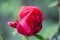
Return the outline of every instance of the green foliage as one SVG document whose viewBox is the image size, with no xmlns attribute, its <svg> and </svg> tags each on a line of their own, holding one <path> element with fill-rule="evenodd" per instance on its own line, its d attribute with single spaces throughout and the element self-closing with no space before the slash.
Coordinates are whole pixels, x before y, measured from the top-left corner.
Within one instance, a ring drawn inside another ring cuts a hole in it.
<svg viewBox="0 0 60 40">
<path fill-rule="evenodd" d="M 35 37 L 39 40 L 44 40 L 44 39 L 41 35 L 37 35 L 36 33 Z"/>
<path fill-rule="evenodd" d="M 2 36 L 0 34 L 0 40 L 3 40 Z"/>
<path fill-rule="evenodd" d="M 0 33 L 0 40 L 3 40 L 3 35 L 4 34 Z"/>
</svg>

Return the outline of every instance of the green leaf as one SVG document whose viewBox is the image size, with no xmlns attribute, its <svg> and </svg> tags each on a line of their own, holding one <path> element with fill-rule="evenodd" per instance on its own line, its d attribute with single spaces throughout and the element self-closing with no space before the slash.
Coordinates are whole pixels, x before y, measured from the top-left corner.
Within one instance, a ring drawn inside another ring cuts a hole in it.
<svg viewBox="0 0 60 40">
<path fill-rule="evenodd" d="M 3 40 L 3 38 L 0 34 L 0 40 Z"/>
<path fill-rule="evenodd" d="M 35 37 L 39 40 L 44 40 L 44 39 L 41 35 L 37 35 L 36 33 Z"/>
<path fill-rule="evenodd" d="M 51 2 L 48 6 L 48 7 L 52 7 L 56 6 L 57 2 L 58 1 L 53 1 L 55 2 Z"/>
</svg>

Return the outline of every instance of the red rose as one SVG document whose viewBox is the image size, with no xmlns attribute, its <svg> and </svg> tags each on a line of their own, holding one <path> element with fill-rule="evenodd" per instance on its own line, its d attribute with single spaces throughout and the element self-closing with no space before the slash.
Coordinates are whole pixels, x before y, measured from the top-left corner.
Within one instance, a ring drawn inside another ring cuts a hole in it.
<svg viewBox="0 0 60 40">
<path fill-rule="evenodd" d="M 38 8 L 34 6 L 23 6 L 20 11 L 19 14 L 20 19 L 21 17 L 21 21 L 19 23 L 17 19 L 15 23 L 9 22 L 7 23 L 14 28 L 16 28 L 18 32 L 22 34 L 27 36 L 31 36 L 39 32 L 42 28 L 42 22 L 44 18 L 42 14 L 42 11 Z"/>
</svg>

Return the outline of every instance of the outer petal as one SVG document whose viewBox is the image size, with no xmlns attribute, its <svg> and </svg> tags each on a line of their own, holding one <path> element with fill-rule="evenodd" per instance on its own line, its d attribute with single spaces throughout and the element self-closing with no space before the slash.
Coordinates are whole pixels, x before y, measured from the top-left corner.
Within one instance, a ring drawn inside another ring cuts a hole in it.
<svg viewBox="0 0 60 40">
<path fill-rule="evenodd" d="M 27 17 L 31 14 L 31 11 L 28 15 L 23 18 L 17 26 L 16 28 L 18 32 L 24 35 L 29 36 L 31 33 L 30 34 L 31 30 L 29 25 L 27 25 L 26 21 Z"/>
<path fill-rule="evenodd" d="M 16 28 L 17 24 L 14 22 L 8 22 L 7 24 L 14 28 Z"/>
</svg>

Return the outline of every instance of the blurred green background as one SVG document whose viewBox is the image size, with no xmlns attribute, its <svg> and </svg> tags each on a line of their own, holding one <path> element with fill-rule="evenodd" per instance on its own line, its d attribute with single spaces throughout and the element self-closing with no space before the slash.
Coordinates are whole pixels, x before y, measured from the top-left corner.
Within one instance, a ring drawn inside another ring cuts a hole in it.
<svg viewBox="0 0 60 40">
<path fill-rule="evenodd" d="M 15 19 L 19 18 L 18 15 L 18 13 L 21 7 L 22 6 L 26 5 L 31 6 L 36 6 L 40 8 L 43 12 L 45 19 L 43 23 L 43 28 L 42 29 L 38 34 L 43 36 L 44 38 L 48 38 L 53 36 L 56 32 L 58 28 L 58 17 L 59 19 L 58 9 L 56 5 L 57 4 L 57 0 L 0 0 L 0 40 L 24 40 L 24 36 L 20 35 L 22 34 L 17 33 L 15 29 L 10 27 L 10 26 L 7 25 L 7 22 L 10 21 L 15 21 Z M 33 36 L 28 38 L 30 39 L 28 40 L 36 40 L 38 39 Z"/>
</svg>

